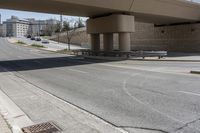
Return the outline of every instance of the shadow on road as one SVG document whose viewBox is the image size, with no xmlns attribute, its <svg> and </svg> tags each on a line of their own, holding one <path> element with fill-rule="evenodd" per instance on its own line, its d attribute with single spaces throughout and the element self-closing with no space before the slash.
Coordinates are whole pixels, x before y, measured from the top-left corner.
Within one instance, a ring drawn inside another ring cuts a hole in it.
<svg viewBox="0 0 200 133">
<path fill-rule="evenodd" d="M 200 53 L 195 52 L 197 53 L 188 53 L 174 52 L 168 52 L 168 56 L 166 57 L 185 57 L 196 56 L 200 56 Z"/>
<path fill-rule="evenodd" d="M 25 71 L 41 69 L 46 69 L 62 67 L 74 66 L 85 65 L 99 63 L 111 62 L 113 61 L 98 60 L 74 59 L 67 57 L 54 57 L 50 58 L 40 58 L 30 59 L 16 60 L 0 61 L 0 66 L 2 66 L 2 67 L 7 69 L 0 69 L 0 72 L 15 71 Z"/>
</svg>

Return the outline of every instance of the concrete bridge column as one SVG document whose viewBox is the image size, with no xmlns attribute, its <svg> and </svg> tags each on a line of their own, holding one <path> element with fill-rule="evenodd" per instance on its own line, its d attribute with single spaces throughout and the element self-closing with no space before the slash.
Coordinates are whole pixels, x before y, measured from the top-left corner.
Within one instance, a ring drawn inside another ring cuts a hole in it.
<svg viewBox="0 0 200 133">
<path fill-rule="evenodd" d="M 90 34 L 91 38 L 91 50 L 94 51 L 100 51 L 100 34 L 96 33 L 94 34 Z"/>
<path fill-rule="evenodd" d="M 123 52 L 127 52 L 131 51 L 131 42 L 130 33 L 119 33 L 119 50 Z"/>
<path fill-rule="evenodd" d="M 95 37 L 97 41 L 97 36 L 92 34 L 96 34 L 104 34 L 104 50 L 107 51 L 112 51 L 113 49 L 113 33 L 119 33 L 119 37 L 120 51 L 124 51 L 127 52 L 131 50 L 130 33 L 135 32 L 135 21 L 134 16 L 130 15 L 114 14 L 112 15 L 94 18 L 91 18 L 87 20 L 87 33 L 92 35 L 94 39 Z M 98 43 L 92 39 L 92 48 L 98 44 L 99 47 L 99 43 Z M 95 43 L 97 44 L 94 44 Z"/>
<path fill-rule="evenodd" d="M 109 52 L 111 52 L 113 49 L 113 33 L 104 33 L 103 36 L 104 50 L 104 51 Z"/>
</svg>

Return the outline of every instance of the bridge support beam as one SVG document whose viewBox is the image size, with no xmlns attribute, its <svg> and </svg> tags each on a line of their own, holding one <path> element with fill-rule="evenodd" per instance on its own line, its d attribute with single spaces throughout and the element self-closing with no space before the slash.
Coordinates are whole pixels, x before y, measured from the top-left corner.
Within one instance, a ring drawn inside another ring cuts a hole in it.
<svg viewBox="0 0 200 133">
<path fill-rule="evenodd" d="M 87 33 L 90 34 L 91 34 L 92 46 L 92 50 L 97 49 L 95 50 L 100 50 L 100 45 L 99 41 L 94 41 L 97 40 L 101 40 L 97 38 L 96 34 L 103 34 L 103 36 L 104 50 L 107 52 L 111 52 L 113 49 L 113 35 L 114 33 L 118 33 L 119 35 L 119 43 L 120 51 L 127 52 L 128 52 L 131 50 L 130 33 L 135 32 L 135 21 L 134 16 L 128 15 L 113 14 L 113 15 L 103 17 L 95 18 L 91 18 L 87 20 Z M 93 48 L 96 47 L 98 48 Z M 95 38 L 97 39 L 94 39 Z M 96 43 L 98 44 L 95 44 Z"/>
</svg>

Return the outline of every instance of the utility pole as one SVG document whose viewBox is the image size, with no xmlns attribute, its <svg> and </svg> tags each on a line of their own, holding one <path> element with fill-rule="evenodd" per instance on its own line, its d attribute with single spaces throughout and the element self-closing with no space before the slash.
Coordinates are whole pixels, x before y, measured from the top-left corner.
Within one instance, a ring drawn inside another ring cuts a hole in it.
<svg viewBox="0 0 200 133">
<path fill-rule="evenodd" d="M 1 17 L 2 17 L 0 13 L 0 25 L 1 23 Z"/>
<path fill-rule="evenodd" d="M 58 43 L 60 43 L 60 34 L 63 28 L 63 17 L 61 13 L 60 16 L 60 30 L 59 28 L 60 31 L 58 33 Z"/>
<path fill-rule="evenodd" d="M 63 17 L 61 13 L 60 18 L 60 31 L 62 31 L 63 27 Z"/>
<path fill-rule="evenodd" d="M 39 35 L 37 36 L 40 36 L 41 30 L 41 24 L 39 19 L 39 33 L 38 31 Z"/>
</svg>

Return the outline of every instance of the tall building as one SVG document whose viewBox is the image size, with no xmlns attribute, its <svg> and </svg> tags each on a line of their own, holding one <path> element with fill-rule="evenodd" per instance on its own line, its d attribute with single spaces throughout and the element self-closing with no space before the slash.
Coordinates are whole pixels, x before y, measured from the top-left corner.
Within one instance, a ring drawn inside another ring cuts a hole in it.
<svg viewBox="0 0 200 133">
<path fill-rule="evenodd" d="M 24 19 L 19 19 L 18 17 L 14 16 L 13 16 L 10 18 L 3 22 L 2 29 L 2 36 L 7 36 L 20 37 L 28 35 L 38 36 L 41 35 L 50 35 L 55 31 L 55 27 L 56 25 L 59 21 L 54 19 L 42 20 L 36 20 L 32 18 Z"/>
<path fill-rule="evenodd" d="M 54 19 L 42 20 L 28 19 L 30 23 L 29 34 L 34 35 L 51 35 L 51 33 L 55 31 L 55 27 L 56 25 L 59 21 Z"/>
<path fill-rule="evenodd" d="M 6 30 L 7 25 L 6 24 L 2 24 L 2 36 L 5 37 L 7 36 L 7 28 Z"/>
<path fill-rule="evenodd" d="M 0 37 L 4 36 L 3 35 L 3 26 L 0 22 Z"/>
<path fill-rule="evenodd" d="M 27 35 L 27 34 L 29 27 L 29 21 L 21 19 L 17 18 L 19 17 L 12 16 L 10 19 L 8 19 L 4 22 L 3 23 L 5 29 L 3 30 L 6 30 L 6 36 L 10 36 L 21 37 Z"/>
</svg>

